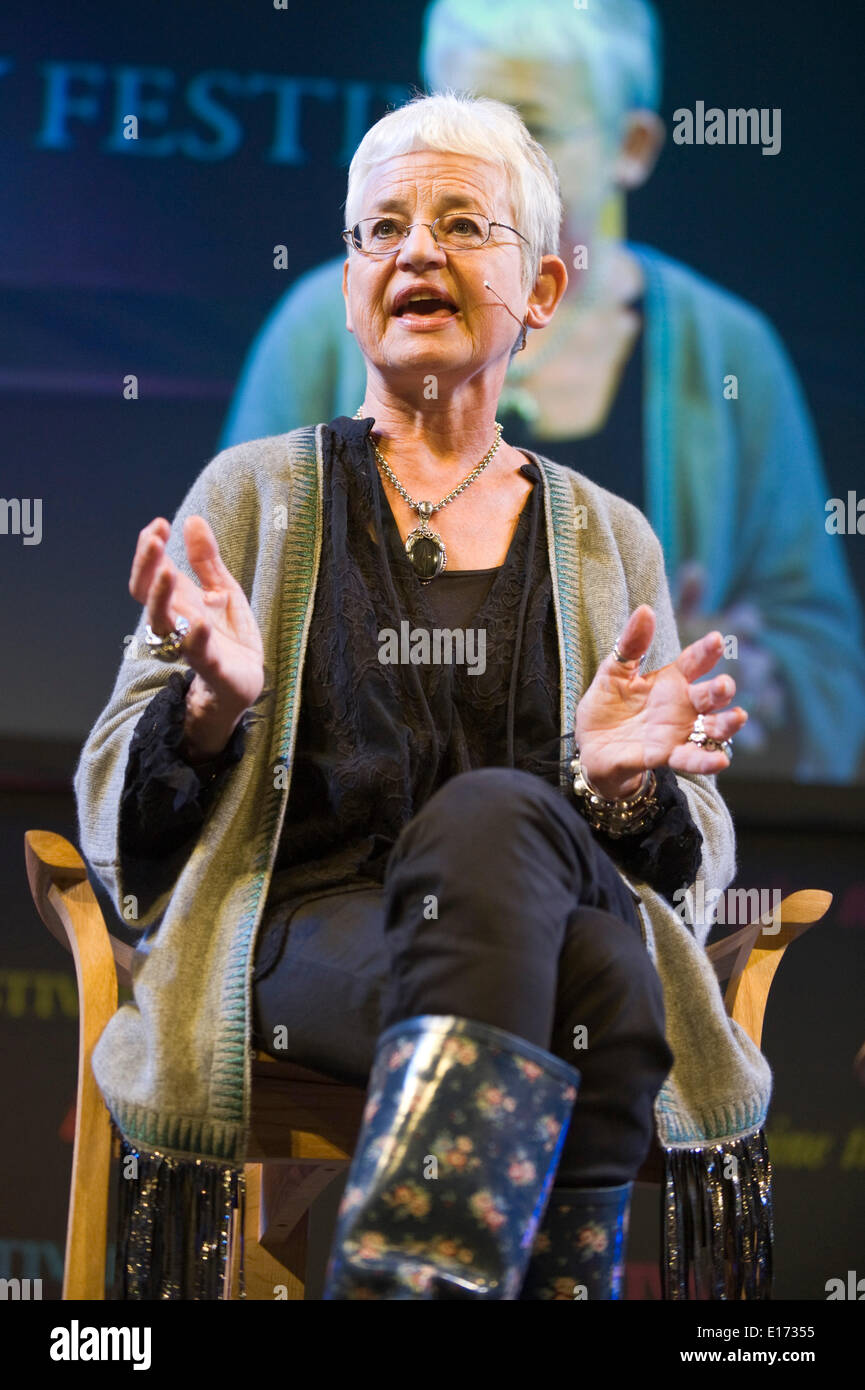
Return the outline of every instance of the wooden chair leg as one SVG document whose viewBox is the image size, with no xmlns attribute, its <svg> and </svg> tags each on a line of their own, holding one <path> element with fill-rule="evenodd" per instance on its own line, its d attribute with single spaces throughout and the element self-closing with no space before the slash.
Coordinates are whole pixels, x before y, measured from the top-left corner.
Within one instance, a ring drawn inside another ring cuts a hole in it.
<svg viewBox="0 0 865 1390">
<path fill-rule="evenodd" d="M 107 947 L 101 915 L 97 921 L 89 902 L 89 884 L 81 888 L 71 888 L 64 895 L 66 904 L 81 892 L 79 928 L 71 938 L 80 1000 L 85 1001 L 85 978 L 91 982 L 87 1006 L 81 1005 L 79 1023 L 79 1060 L 75 1127 L 62 1300 L 105 1300 L 106 1250 L 112 1140 L 110 1115 L 92 1073 L 91 1056 L 107 1017 L 117 1010 L 117 991 L 113 960 Z M 55 905 L 62 911 L 59 900 Z"/>
<path fill-rule="evenodd" d="M 75 1129 L 62 1296 L 64 1300 L 104 1300 L 111 1149 L 111 1121 L 91 1068 L 92 1051 L 118 1004 L 117 973 L 109 936 L 82 859 L 74 845 L 54 832 L 31 830 L 25 833 L 25 859 L 33 900 L 44 923 L 60 943 L 73 953 L 79 1002 L 79 1053 Z"/>
<path fill-rule="evenodd" d="M 288 1159 L 245 1165 L 244 1261 L 246 1297 L 251 1300 L 268 1301 L 278 1300 L 303 1301 L 305 1294 L 309 1215 L 311 1204 L 348 1165 L 344 1161 L 311 1161 L 303 1163 Z M 239 1297 L 239 1241 L 234 1240 L 232 1253 L 230 1298 Z"/>
<path fill-rule="evenodd" d="M 244 1168 L 245 1194 L 243 1228 L 243 1252 L 245 1295 L 248 1300 L 271 1301 L 278 1298 L 302 1301 L 304 1293 L 304 1282 L 288 1271 L 261 1243 L 261 1208 L 262 1164 L 247 1164 Z M 237 1230 L 232 1245 L 230 1298 L 235 1300 L 240 1297 L 240 1273 L 241 1243 Z M 301 1230 L 300 1239 L 302 1244 L 305 1232 Z M 302 1257 L 305 1269 L 305 1250 Z"/>
</svg>

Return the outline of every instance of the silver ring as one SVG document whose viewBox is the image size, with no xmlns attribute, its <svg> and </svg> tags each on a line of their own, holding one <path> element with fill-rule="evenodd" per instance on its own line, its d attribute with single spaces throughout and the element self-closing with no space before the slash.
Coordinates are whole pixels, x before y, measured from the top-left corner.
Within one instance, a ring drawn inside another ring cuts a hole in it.
<svg viewBox="0 0 865 1390">
<path fill-rule="evenodd" d="M 145 644 L 148 649 L 148 654 L 160 660 L 167 661 L 175 660 L 181 651 L 183 639 L 190 629 L 190 622 L 185 618 L 178 615 L 175 619 L 175 627 L 167 634 L 163 636 L 154 633 L 149 623 L 145 625 Z"/>
<path fill-rule="evenodd" d="M 649 653 L 645 653 L 639 658 L 628 658 L 623 656 L 620 651 L 617 640 L 614 644 L 611 655 L 621 664 L 630 664 L 636 661 L 641 668 Z"/>
<path fill-rule="evenodd" d="M 701 747 L 707 751 L 722 751 L 731 762 L 733 748 L 732 739 L 717 740 L 706 733 L 704 725 L 704 716 L 700 713 L 694 721 L 693 729 L 686 740 Z"/>
<path fill-rule="evenodd" d="M 693 742 L 699 745 L 704 745 L 707 737 L 704 727 L 704 716 L 699 713 L 693 724 L 692 730 L 688 737 L 688 741 Z"/>
</svg>

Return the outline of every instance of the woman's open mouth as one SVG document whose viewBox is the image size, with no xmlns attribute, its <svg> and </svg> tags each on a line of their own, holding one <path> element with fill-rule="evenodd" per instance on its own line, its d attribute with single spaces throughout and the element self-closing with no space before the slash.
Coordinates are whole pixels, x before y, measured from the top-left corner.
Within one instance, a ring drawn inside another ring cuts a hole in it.
<svg viewBox="0 0 865 1390">
<path fill-rule="evenodd" d="M 438 325 L 449 321 L 459 313 L 458 309 L 451 301 L 443 297 L 422 295 L 414 296 L 400 304 L 392 313 L 408 327 L 432 328 Z"/>
</svg>

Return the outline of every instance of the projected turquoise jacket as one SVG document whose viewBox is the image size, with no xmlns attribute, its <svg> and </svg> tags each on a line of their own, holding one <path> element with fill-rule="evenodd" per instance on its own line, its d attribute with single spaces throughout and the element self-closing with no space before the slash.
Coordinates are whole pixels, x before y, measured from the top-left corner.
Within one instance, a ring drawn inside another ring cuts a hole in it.
<svg viewBox="0 0 865 1390">
<path fill-rule="evenodd" d="M 696 560 L 707 573 L 702 608 L 717 615 L 743 602 L 756 606 L 764 628 L 757 641 L 774 659 L 787 689 L 791 715 L 789 765 L 802 780 L 852 781 L 865 748 L 865 660 L 861 612 L 844 560 L 841 537 L 827 534 L 825 505 L 830 495 L 802 388 L 785 348 L 768 320 L 751 306 L 650 247 L 632 246 L 645 272 L 644 411 L 646 513 L 662 545 L 668 573 L 674 581 L 683 562 Z M 251 348 L 221 440 L 221 447 L 290 431 L 311 421 L 353 415 L 364 398 L 366 372 L 363 357 L 345 325 L 341 259 L 310 271 L 278 301 Z M 725 397 L 725 380 L 735 375 L 738 398 Z"/>
</svg>

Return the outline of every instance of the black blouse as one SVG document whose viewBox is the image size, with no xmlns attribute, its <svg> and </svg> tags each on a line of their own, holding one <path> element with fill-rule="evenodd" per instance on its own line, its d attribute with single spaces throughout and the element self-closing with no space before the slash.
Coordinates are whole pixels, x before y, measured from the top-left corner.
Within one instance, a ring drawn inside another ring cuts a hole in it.
<svg viewBox="0 0 865 1390">
<path fill-rule="evenodd" d="M 313 892 L 383 881 L 388 854 L 402 828 L 448 778 L 480 766 L 511 766 L 536 774 L 558 787 L 560 762 L 573 756 L 573 733 L 559 728 L 559 656 L 543 512 L 543 491 L 538 466 L 527 459 L 521 472 L 533 482 L 503 565 L 493 571 L 445 571 L 428 585 L 420 584 L 407 558 L 367 437 L 374 421 L 337 417 L 324 432 L 324 541 L 303 675 L 297 740 L 289 796 L 257 949 L 257 974 L 275 954 L 288 905 Z M 222 753 L 206 765 L 189 766 L 181 754 L 186 692 L 194 674 L 174 672 L 141 716 L 132 739 L 121 806 L 121 851 L 143 860 L 171 853 L 200 831 L 211 805 L 245 749 L 245 720 L 238 726 Z M 623 869 L 668 895 L 693 880 L 699 867 L 702 838 L 672 771 L 656 770 L 662 812 L 648 833 L 616 840 L 597 833 L 599 843 Z M 441 628 L 465 633 L 465 650 L 439 649 L 428 638 Z"/>
</svg>

